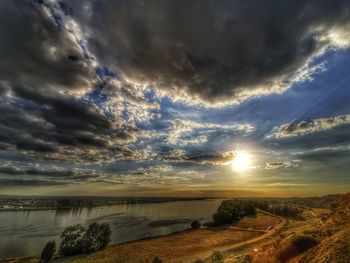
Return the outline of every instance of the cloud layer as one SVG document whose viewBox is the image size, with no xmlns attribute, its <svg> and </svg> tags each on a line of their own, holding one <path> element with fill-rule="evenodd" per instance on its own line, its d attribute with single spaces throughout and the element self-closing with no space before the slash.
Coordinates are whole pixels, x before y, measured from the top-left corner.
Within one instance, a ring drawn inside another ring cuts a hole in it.
<svg viewBox="0 0 350 263">
<path fill-rule="evenodd" d="M 268 137 L 282 138 L 289 137 L 306 135 L 307 134 L 320 132 L 329 130 L 338 127 L 345 125 L 350 125 L 350 115 L 343 115 L 341 116 L 337 116 L 333 117 L 323 118 L 312 120 L 308 120 L 304 121 L 287 123 L 280 126 L 274 129 L 274 130 Z"/>
<path fill-rule="evenodd" d="M 107 65 L 124 74 L 131 82 L 158 87 L 161 93 L 184 99 L 189 96 L 200 101 L 221 103 L 225 101 L 235 101 L 258 95 L 282 91 L 290 87 L 293 83 L 309 79 L 316 69 L 309 66 L 312 59 L 320 55 L 328 48 L 343 48 L 349 46 L 349 30 L 350 22 L 348 1 L 339 1 L 333 2 L 312 0 L 297 2 L 291 0 L 282 2 L 270 1 L 207 1 L 176 2 L 172 1 L 107 1 L 87 2 L 83 5 L 78 1 L 72 5 L 79 22 L 87 33 L 88 44 L 99 59 Z"/>
<path fill-rule="evenodd" d="M 343 0 L 330 2 L 325 0 L 288 1 L 214 1 L 210 0 L 176 1 L 165 0 L 135 1 L 89 0 L 85 1 L 25 0 L 20 2 L 0 1 L 0 159 L 9 161 L 10 165 L 0 165 L 0 182 L 4 187 L 27 186 L 63 186 L 95 183 L 144 187 L 148 184 L 205 186 L 241 183 L 227 164 L 231 163 L 238 151 L 248 151 L 252 156 L 254 170 L 261 175 L 261 180 L 273 185 L 296 184 L 291 178 L 288 182 L 277 181 L 278 176 L 295 171 L 327 173 L 319 170 L 317 159 L 339 166 L 339 174 L 347 168 L 344 145 L 350 142 L 350 109 L 348 101 L 350 80 L 347 70 L 350 66 L 350 2 Z"/>
</svg>

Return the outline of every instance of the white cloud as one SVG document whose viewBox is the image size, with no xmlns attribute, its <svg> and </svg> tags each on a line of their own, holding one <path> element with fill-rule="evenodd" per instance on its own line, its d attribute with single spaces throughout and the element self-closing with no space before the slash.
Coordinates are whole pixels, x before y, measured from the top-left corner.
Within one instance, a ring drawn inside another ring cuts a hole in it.
<svg viewBox="0 0 350 263">
<path fill-rule="evenodd" d="M 168 144 L 178 144 L 182 145 L 189 144 L 201 144 L 207 142 L 207 135 L 211 132 L 219 130 L 235 131 L 241 133 L 248 134 L 254 131 L 255 127 L 250 124 L 242 124 L 238 123 L 230 124 L 201 123 L 187 120 L 176 119 L 171 121 L 171 125 L 168 132 L 168 136 L 166 140 Z M 185 135 L 189 135 L 190 138 L 185 137 Z M 193 134 L 194 130 L 198 133 Z"/>
<path fill-rule="evenodd" d="M 343 125 L 350 125 L 350 115 L 342 115 L 340 116 L 330 117 L 311 120 L 305 121 L 286 123 L 278 127 L 274 128 L 272 132 L 266 138 L 282 138 L 298 136 L 329 130 Z"/>
</svg>

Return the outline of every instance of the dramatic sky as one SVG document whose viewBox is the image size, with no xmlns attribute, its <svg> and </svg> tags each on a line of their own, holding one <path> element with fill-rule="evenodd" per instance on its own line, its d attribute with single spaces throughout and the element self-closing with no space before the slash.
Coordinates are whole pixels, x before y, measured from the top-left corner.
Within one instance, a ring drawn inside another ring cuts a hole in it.
<svg viewBox="0 0 350 263">
<path fill-rule="evenodd" d="M 43 195 L 119 195 L 214 196 L 270 196 L 313 195 L 347 192 L 350 187 L 350 3 L 346 0 L 331 1 L 327 0 L 237 0 L 233 1 L 213 0 L 172 1 L 164 0 L 89 0 L 85 1 L 23 0 L 19 1 L 0 1 L 0 194 Z"/>
</svg>

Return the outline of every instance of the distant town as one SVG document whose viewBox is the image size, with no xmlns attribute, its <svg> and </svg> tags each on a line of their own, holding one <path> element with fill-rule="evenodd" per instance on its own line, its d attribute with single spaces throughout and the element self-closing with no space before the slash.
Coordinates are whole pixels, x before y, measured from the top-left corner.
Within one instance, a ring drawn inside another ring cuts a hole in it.
<svg viewBox="0 0 350 263">
<path fill-rule="evenodd" d="M 28 210 L 63 209 L 67 209 L 85 207 L 90 207 L 110 205 L 125 204 L 137 204 L 152 203 L 169 202 L 180 201 L 203 200 L 208 198 L 188 198 L 166 197 L 96 197 L 92 196 L 72 197 L 60 197 L 26 196 L 0 196 L 0 211 Z"/>
</svg>

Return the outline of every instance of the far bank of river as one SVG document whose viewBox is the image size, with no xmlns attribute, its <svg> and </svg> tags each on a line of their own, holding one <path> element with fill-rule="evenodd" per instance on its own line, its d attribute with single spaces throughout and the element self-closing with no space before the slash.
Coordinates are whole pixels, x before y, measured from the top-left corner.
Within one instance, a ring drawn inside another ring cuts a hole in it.
<svg viewBox="0 0 350 263">
<path fill-rule="evenodd" d="M 87 225 L 95 221 L 101 223 L 106 223 L 110 224 L 113 231 L 112 238 L 112 244 L 156 236 L 165 235 L 189 228 L 190 223 L 194 220 L 199 220 L 203 222 L 211 220 L 211 217 L 221 202 L 221 198 L 211 200 L 181 201 L 163 203 L 133 204 L 94 207 L 65 210 L 43 210 L 21 211 L 12 211 L 0 212 L 0 259 L 3 258 L 17 256 L 27 256 L 40 254 L 41 250 L 48 240 L 55 240 L 59 245 L 59 235 L 66 226 L 77 224 Z"/>
</svg>

